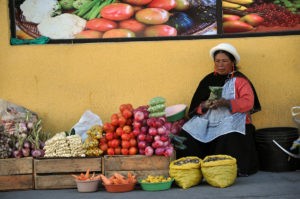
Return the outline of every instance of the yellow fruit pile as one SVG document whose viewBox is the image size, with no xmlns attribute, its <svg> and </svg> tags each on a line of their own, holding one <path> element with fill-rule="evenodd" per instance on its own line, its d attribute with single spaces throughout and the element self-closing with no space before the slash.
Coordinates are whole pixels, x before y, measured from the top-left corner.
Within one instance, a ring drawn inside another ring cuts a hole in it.
<svg viewBox="0 0 300 199">
<path fill-rule="evenodd" d="M 157 183 L 168 182 L 172 180 L 172 178 L 171 177 L 167 177 L 160 175 L 158 176 L 148 175 L 147 178 L 144 179 L 140 182 L 145 183 Z"/>
</svg>

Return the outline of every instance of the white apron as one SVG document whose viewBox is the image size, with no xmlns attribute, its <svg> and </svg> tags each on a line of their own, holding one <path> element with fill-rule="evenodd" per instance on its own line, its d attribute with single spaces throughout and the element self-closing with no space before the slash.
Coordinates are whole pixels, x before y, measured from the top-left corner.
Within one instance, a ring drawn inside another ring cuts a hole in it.
<svg viewBox="0 0 300 199">
<path fill-rule="evenodd" d="M 228 108 L 224 107 L 222 107 L 215 109 L 209 109 L 205 114 L 201 115 L 197 115 L 193 116 L 190 120 L 185 123 L 182 128 L 187 132 L 193 137 L 198 140 L 205 143 L 209 142 L 218 137 L 232 132 L 238 132 L 242 134 L 245 134 L 246 113 L 237 113 L 231 114 Z M 235 99 L 235 82 L 236 78 L 231 78 L 224 84 L 222 92 L 222 98 L 229 100 L 230 99 Z"/>
</svg>

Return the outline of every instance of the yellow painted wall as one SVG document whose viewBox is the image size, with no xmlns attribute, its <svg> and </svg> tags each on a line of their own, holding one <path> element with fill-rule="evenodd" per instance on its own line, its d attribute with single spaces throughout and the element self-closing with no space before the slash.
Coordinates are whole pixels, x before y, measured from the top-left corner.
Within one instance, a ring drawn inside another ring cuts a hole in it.
<svg viewBox="0 0 300 199">
<path fill-rule="evenodd" d="M 253 115 L 254 122 L 258 128 L 278 126 L 295 126 L 292 120 L 290 108 L 300 104 L 300 36 L 254 37 L 244 38 L 165 41 L 129 42 L 78 44 L 66 44 L 27 46 L 9 46 L 10 37 L 8 5 L 8 0 L 0 0 L 0 98 L 26 107 L 36 112 L 42 118 L 44 129 L 49 132 L 54 133 L 70 129 L 79 119 L 83 112 L 88 109 L 99 115 L 104 122 L 109 120 L 111 114 L 117 112 L 120 104 L 125 103 L 132 103 L 134 107 L 147 104 L 150 98 L 161 95 L 167 99 L 167 105 L 182 103 L 188 104 L 199 81 L 203 76 L 213 70 L 213 63 L 208 54 L 209 48 L 221 42 L 229 42 L 236 46 L 241 56 L 240 68 L 253 82 L 260 98 L 263 110 Z"/>
</svg>

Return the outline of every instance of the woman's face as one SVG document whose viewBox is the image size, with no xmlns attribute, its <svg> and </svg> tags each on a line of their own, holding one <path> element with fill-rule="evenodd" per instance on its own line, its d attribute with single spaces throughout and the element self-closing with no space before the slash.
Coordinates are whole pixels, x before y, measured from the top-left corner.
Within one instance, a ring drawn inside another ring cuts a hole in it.
<svg viewBox="0 0 300 199">
<path fill-rule="evenodd" d="M 221 53 L 216 54 L 214 61 L 215 66 L 215 70 L 218 74 L 222 75 L 226 75 L 232 72 L 234 66 L 234 62 L 230 60 L 230 59 L 226 54 L 221 52 Z"/>
</svg>

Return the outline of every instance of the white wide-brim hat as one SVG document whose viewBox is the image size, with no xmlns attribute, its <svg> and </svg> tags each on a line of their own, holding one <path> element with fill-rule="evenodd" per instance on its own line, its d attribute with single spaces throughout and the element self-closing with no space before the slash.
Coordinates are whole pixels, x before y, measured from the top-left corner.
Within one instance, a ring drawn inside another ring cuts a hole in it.
<svg viewBox="0 0 300 199">
<path fill-rule="evenodd" d="M 221 43 L 211 49 L 210 52 L 210 56 L 211 56 L 213 60 L 214 58 L 214 53 L 219 50 L 222 50 L 227 52 L 233 55 L 236 61 L 236 65 L 240 60 L 240 57 L 235 47 L 230 44 L 226 43 Z"/>
</svg>

